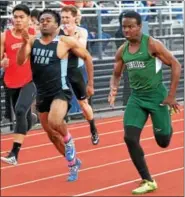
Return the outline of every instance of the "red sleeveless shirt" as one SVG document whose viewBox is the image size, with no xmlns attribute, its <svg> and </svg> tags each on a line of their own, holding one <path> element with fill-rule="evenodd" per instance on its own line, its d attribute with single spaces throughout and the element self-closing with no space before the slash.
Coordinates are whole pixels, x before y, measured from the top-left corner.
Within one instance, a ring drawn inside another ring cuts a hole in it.
<svg viewBox="0 0 185 197">
<path fill-rule="evenodd" d="M 30 64 L 30 60 L 28 59 L 23 65 L 19 66 L 17 65 L 16 60 L 17 53 L 22 44 L 22 39 L 13 36 L 11 30 L 7 30 L 5 33 L 5 51 L 7 55 L 7 58 L 9 58 L 9 67 L 8 67 L 5 69 L 4 80 L 5 83 L 8 88 L 20 88 L 24 86 L 31 81 L 32 81 L 32 74 Z M 35 34 L 35 30 L 31 28 L 30 27 L 28 31 L 30 35 L 34 35 Z"/>
</svg>

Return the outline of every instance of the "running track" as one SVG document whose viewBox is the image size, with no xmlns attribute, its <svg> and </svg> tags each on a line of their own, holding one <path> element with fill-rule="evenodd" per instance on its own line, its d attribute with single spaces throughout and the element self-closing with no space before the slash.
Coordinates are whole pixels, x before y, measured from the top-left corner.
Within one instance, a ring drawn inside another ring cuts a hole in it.
<svg viewBox="0 0 185 197">
<path fill-rule="evenodd" d="M 131 190 L 138 186 L 140 180 L 138 175 L 130 160 L 125 144 L 123 142 L 123 126 L 121 117 L 116 117 L 98 120 L 96 121 L 100 136 L 100 144 L 97 146 L 92 146 L 89 134 L 89 128 L 86 122 L 78 124 L 73 124 L 69 125 L 70 130 L 75 140 L 78 156 L 82 161 L 82 167 L 79 174 L 79 181 L 71 183 L 66 182 L 66 178 L 68 174 L 67 162 L 60 155 L 49 141 L 46 134 L 43 130 L 31 131 L 27 136 L 24 144 L 20 153 L 19 165 L 14 167 L 1 163 L 1 195 L 4 196 L 127 196 L 131 195 Z M 153 137 L 151 121 L 148 121 L 143 131 L 141 143 L 144 149 L 149 167 L 152 174 L 158 183 L 159 189 L 149 195 L 154 196 L 183 196 L 183 179 L 184 169 L 183 165 L 184 133 L 184 110 L 181 108 L 181 113 L 173 115 L 173 123 L 174 133 L 171 144 L 167 149 L 162 149 L 158 147 Z M 12 135 L 1 136 L 1 155 L 4 155 L 11 148 L 12 140 Z"/>
</svg>

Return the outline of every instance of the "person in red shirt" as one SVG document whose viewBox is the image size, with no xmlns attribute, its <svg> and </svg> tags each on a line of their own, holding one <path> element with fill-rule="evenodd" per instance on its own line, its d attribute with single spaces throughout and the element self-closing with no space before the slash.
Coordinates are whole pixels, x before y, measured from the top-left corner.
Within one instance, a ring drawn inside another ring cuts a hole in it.
<svg viewBox="0 0 185 197">
<path fill-rule="evenodd" d="M 72 1 L 74 0 L 69 1 L 65 0 L 62 0 L 61 3 L 61 7 L 67 6 L 68 5 L 72 5 L 78 8 L 83 8 L 84 2 L 83 0 L 76 0 Z"/>
<path fill-rule="evenodd" d="M 75 0 L 74 1 L 70 0 L 72 1 L 62 0 L 62 4 L 63 3 L 67 5 L 74 5 L 75 4 Z"/>
<path fill-rule="evenodd" d="M 36 92 L 36 88 L 32 80 L 32 74 L 30 64 L 30 60 L 25 61 L 21 67 L 16 64 L 16 59 L 17 53 L 23 42 L 21 34 L 23 29 L 27 29 L 28 33 L 33 36 L 35 35 L 35 30 L 29 27 L 30 15 L 30 11 L 27 5 L 19 4 L 14 7 L 13 12 L 13 28 L 6 31 L 1 34 L 1 57 L 0 55 L 1 60 L 0 65 L 5 70 L 4 77 L 4 83 L 6 87 L 14 109 L 16 120 L 14 140 L 12 149 L 10 153 L 5 157 L 1 157 L 1 160 L 7 163 L 15 165 L 17 164 L 18 156 L 19 151 L 24 140 L 24 138 L 27 132 L 32 126 L 32 120 L 31 105 L 35 98 Z"/>
</svg>

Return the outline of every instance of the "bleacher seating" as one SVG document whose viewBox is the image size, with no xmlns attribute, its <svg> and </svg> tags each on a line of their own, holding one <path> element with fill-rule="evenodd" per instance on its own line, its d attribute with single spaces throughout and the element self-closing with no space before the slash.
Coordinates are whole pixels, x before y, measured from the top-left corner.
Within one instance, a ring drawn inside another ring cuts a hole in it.
<svg viewBox="0 0 185 197">
<path fill-rule="evenodd" d="M 93 97 L 93 105 L 95 112 L 103 110 L 106 108 L 110 109 L 108 104 L 107 99 L 109 91 L 109 83 L 112 72 L 114 61 L 114 57 L 117 47 L 115 41 L 114 42 L 115 33 L 119 27 L 118 17 L 123 8 L 115 5 L 109 3 L 107 9 L 109 9 L 108 14 L 103 14 L 100 16 L 104 19 L 109 16 L 108 20 L 102 20 L 102 24 L 99 24 L 98 27 L 105 32 L 110 33 L 112 38 L 104 42 L 108 42 L 106 49 L 97 55 L 93 55 L 94 62 L 95 76 L 95 94 Z M 164 1 L 157 1 L 156 7 L 157 11 L 154 15 L 157 16 L 150 21 L 149 22 L 149 34 L 155 37 L 162 36 L 160 39 L 171 51 L 175 52 L 178 59 L 182 64 L 183 68 L 182 73 L 184 72 L 184 58 L 183 54 L 184 46 L 184 35 L 183 26 L 177 22 L 173 16 L 173 13 L 169 11 L 172 7 L 172 4 L 165 4 Z M 121 109 L 123 104 L 125 104 L 130 93 L 130 90 L 128 86 L 127 81 L 126 75 L 125 78 L 122 78 L 119 89 L 116 105 Z M 51 7 L 51 1 L 32 1 L 28 2 L 24 2 L 32 9 L 36 8 L 41 9 L 47 7 Z M 184 76 L 182 74 L 180 84 L 178 89 L 177 96 L 178 100 L 183 100 L 184 82 Z M 164 66 L 164 79 L 165 83 L 169 88 L 170 76 L 170 69 Z M 4 99 L 3 87 L 1 84 L 1 115 L 3 115 L 5 110 Z M 14 5 L 19 2 L 10 2 L 10 4 L 7 10 L 11 10 Z M 91 15 L 86 14 L 82 17 L 94 17 L 98 18 L 96 14 Z M 53 6 L 56 4 L 52 4 L 52 9 L 60 10 L 59 6 L 55 7 Z M 6 18 L 10 18 L 8 11 Z M 100 43 L 104 41 L 97 41 L 95 40 L 94 42 Z M 183 6 L 178 4 L 179 7 Z M 93 40 L 89 40 L 91 43 Z M 122 93 L 124 89 L 124 94 Z"/>
</svg>

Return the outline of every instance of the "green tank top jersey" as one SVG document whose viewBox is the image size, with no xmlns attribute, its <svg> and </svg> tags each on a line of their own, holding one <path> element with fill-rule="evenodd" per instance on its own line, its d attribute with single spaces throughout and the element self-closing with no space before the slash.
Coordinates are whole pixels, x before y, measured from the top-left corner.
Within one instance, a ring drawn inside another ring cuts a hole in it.
<svg viewBox="0 0 185 197">
<path fill-rule="evenodd" d="M 122 58 L 127 69 L 129 78 L 130 86 L 133 90 L 145 91 L 149 91 L 153 90 L 158 87 L 158 85 L 162 83 L 162 63 L 158 58 L 151 56 L 149 52 L 148 51 L 148 46 L 149 36 L 144 34 L 143 33 L 142 38 L 142 39 L 139 50 L 136 53 L 132 54 L 129 51 L 129 43 L 127 42 L 122 54 Z"/>
</svg>

